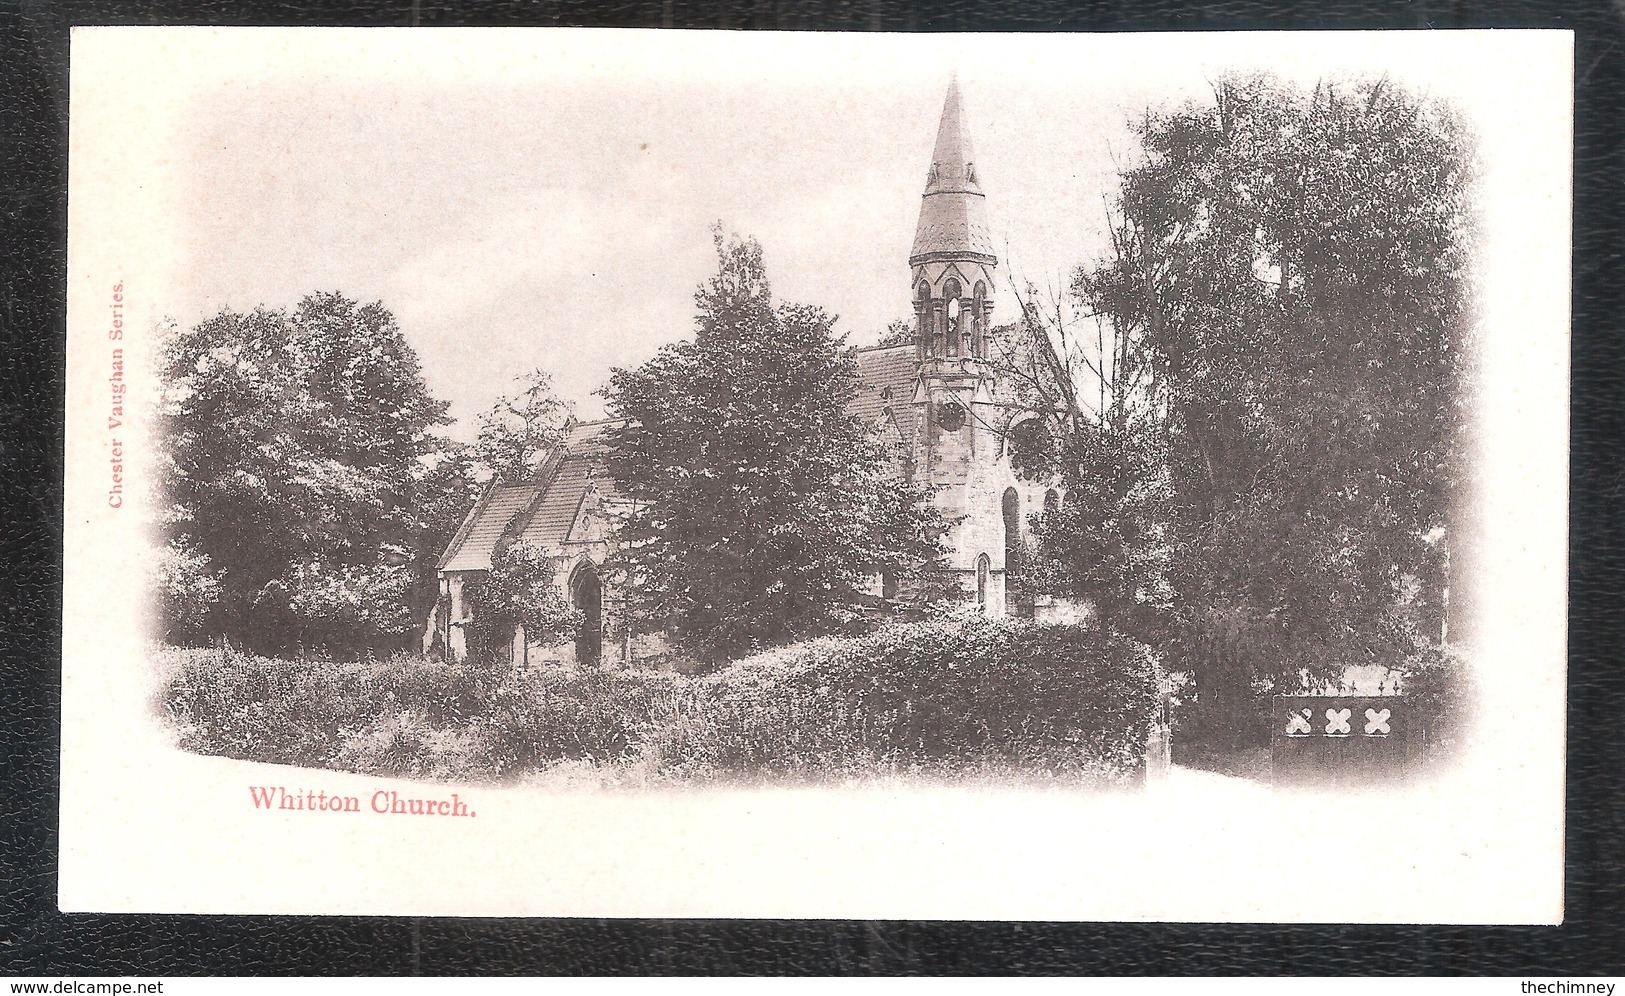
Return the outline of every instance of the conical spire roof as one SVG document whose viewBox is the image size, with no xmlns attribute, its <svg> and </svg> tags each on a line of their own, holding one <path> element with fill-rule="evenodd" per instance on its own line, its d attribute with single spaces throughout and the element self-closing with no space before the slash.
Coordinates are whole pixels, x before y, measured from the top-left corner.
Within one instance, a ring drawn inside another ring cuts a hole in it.
<svg viewBox="0 0 1625 996">
<path fill-rule="evenodd" d="M 973 152 L 957 80 L 950 80 L 940 121 L 911 257 L 911 263 L 949 256 L 984 257 L 992 263 L 995 256 L 986 217 L 985 199 L 976 176 Z"/>
</svg>

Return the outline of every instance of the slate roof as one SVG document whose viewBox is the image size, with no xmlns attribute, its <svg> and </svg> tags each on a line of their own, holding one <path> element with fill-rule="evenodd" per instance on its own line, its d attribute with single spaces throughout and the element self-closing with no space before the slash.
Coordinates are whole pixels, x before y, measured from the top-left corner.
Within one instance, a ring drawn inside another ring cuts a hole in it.
<svg viewBox="0 0 1625 996">
<path fill-rule="evenodd" d="M 565 455 L 556 474 L 535 501 L 519 535 L 520 540 L 549 551 L 556 550 L 569 540 L 576 529 L 579 514 L 587 500 L 593 460 L 576 454 Z"/>
<path fill-rule="evenodd" d="M 608 420 L 574 425 L 562 446 L 544 461 L 533 480 L 488 486 L 441 557 L 438 570 L 445 572 L 490 570 L 492 553 L 506 535 L 553 552 L 568 544 L 590 541 L 582 531 L 583 509 L 625 501 L 608 470 L 609 431 L 616 423 Z M 916 369 L 915 346 L 906 344 L 857 350 L 859 387 L 847 411 L 868 422 L 882 418 L 889 407 L 904 441 L 914 439 L 916 415 L 912 402 Z"/>
<path fill-rule="evenodd" d="M 912 441 L 915 433 L 916 410 L 912 403 L 916 373 L 915 347 L 911 344 L 876 347 L 859 350 L 856 355 L 859 369 L 859 387 L 848 409 L 849 413 L 867 422 L 881 418 L 888 405 L 905 441 Z M 889 400 L 884 394 L 888 389 L 890 393 Z"/>
<path fill-rule="evenodd" d="M 952 80 L 946 96 L 910 259 L 911 263 L 939 254 L 958 255 L 969 253 L 991 259 L 996 256 L 988 223 L 985 198 L 975 174 L 974 155 L 956 80 Z"/>
<path fill-rule="evenodd" d="M 437 566 L 440 571 L 451 572 L 490 569 L 492 554 L 499 539 L 518 515 L 531 505 L 544 486 L 542 481 L 532 481 L 509 485 L 490 485 L 467 516 Z"/>
<path fill-rule="evenodd" d="M 622 500 L 607 470 L 605 432 L 615 423 L 602 421 L 576 424 L 568 434 L 563 445 L 544 460 L 533 480 L 488 486 L 444 552 L 437 568 L 444 572 L 490 570 L 492 554 L 503 537 L 517 531 L 517 538 L 555 552 L 564 543 L 584 541 L 576 522 L 590 492 L 599 500 L 611 502 Z"/>
</svg>

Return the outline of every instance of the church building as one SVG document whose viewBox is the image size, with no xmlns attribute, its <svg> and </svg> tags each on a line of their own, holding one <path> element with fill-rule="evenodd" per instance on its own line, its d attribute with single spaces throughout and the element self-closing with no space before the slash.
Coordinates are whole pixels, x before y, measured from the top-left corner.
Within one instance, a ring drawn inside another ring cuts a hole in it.
<svg viewBox="0 0 1625 996">
<path fill-rule="evenodd" d="M 1053 412 L 1045 412 L 1030 384 L 1033 370 L 1048 378 L 1065 376 L 1046 336 L 1021 334 L 1021 322 L 1001 328 L 993 324 L 1000 275 L 957 81 L 947 90 L 908 265 L 914 316 L 912 341 L 857 350 L 860 387 L 848 410 L 892 437 L 913 475 L 927 480 L 948 523 L 946 569 L 956 576 L 965 599 L 989 614 L 1052 615 L 1065 608 L 1036 603 L 1017 583 L 1031 515 L 1062 501 L 1061 491 L 1043 470 Z M 437 644 L 458 657 L 466 652 L 465 631 L 471 612 L 463 587 L 490 569 L 493 553 L 508 543 L 529 542 L 560 563 L 560 588 L 583 615 L 584 624 L 572 648 L 577 659 L 635 660 L 660 650 L 658 634 L 632 637 L 620 621 L 623 605 L 599 575 L 615 541 L 608 512 L 621 500 L 606 467 L 606 422 L 577 424 L 528 482 L 492 483 L 475 503 L 438 563 L 442 600 L 424 635 L 426 650 Z M 515 635 L 515 654 L 525 653 L 523 633 Z"/>
</svg>

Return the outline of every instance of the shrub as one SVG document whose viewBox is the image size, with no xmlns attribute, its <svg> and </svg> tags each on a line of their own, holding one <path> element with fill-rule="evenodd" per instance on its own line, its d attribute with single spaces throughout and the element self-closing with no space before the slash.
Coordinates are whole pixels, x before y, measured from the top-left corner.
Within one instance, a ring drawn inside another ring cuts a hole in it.
<svg viewBox="0 0 1625 996">
<path fill-rule="evenodd" d="M 1107 782 L 1127 781 L 1141 769 L 1156 693 L 1154 667 L 1146 648 L 1121 637 L 1080 628 L 978 620 L 896 625 L 862 639 L 828 638 L 750 658 L 701 679 L 650 671 L 400 656 L 356 661 L 280 660 L 217 650 L 163 648 L 164 702 L 184 749 L 234 758 L 412 777 L 492 780 L 566 760 L 674 779 L 724 775 L 822 777 L 898 773 L 1062 773 Z"/>
<path fill-rule="evenodd" d="M 491 568 L 481 579 L 467 583 L 464 591 L 475 621 L 469 631 L 469 645 L 475 656 L 495 656 L 500 646 L 512 639 L 517 628 L 524 627 L 526 644 L 558 645 L 566 641 L 583 623 L 582 613 L 570 605 L 558 583 L 559 563 L 529 542 L 519 542 L 502 547 L 493 555 Z"/>
<path fill-rule="evenodd" d="M 1140 771 L 1157 693 L 1154 663 L 1143 645 L 1097 630 L 979 619 L 966 622 L 897 624 L 865 638 L 821 640 L 784 652 L 748 659 L 688 685 L 674 700 L 674 710 L 650 746 L 656 768 L 673 775 L 772 774 L 829 777 L 879 772 L 974 773 L 1045 772 L 1079 774 L 1104 781 L 1125 781 Z"/>
<path fill-rule="evenodd" d="M 413 629 L 413 614 L 408 602 L 415 571 L 404 564 L 392 564 L 383 559 L 373 564 L 328 563 L 318 560 L 293 564 L 279 590 L 286 593 L 286 608 L 291 614 L 301 643 L 323 646 L 373 648 L 398 643 L 401 636 Z M 405 557 L 410 553 L 396 546 L 388 552 Z"/>
<path fill-rule="evenodd" d="M 1474 696 L 1469 666 L 1456 647 L 1429 642 L 1424 644 L 1404 662 L 1400 669 L 1403 676 L 1403 690 L 1410 703 L 1415 724 L 1420 729 L 1423 751 L 1436 758 L 1448 757 L 1460 746 L 1468 731 L 1471 720 L 1471 706 Z"/>
<path fill-rule="evenodd" d="M 407 656 L 346 662 L 276 659 L 216 650 L 169 648 L 160 650 L 165 668 L 164 704 L 184 749 L 241 759 L 414 777 L 496 779 L 560 759 L 610 764 L 632 758 L 646 738 L 655 700 L 673 679 L 666 676 L 542 667 L 526 670 L 504 663 L 451 662 Z"/>
<path fill-rule="evenodd" d="M 157 597 L 158 617 L 164 637 L 178 643 L 201 642 L 207 631 L 211 614 L 219 602 L 221 578 L 210 570 L 210 559 L 197 549 L 190 537 L 182 536 L 170 541 L 160 552 L 155 564 L 154 579 Z"/>
<path fill-rule="evenodd" d="M 329 765 L 334 749 L 363 727 L 377 707 L 367 704 L 371 691 L 366 662 L 302 661 L 298 663 L 219 650 L 165 648 L 169 673 L 164 702 L 177 727 L 181 746 L 202 753 L 296 765 Z"/>
<path fill-rule="evenodd" d="M 638 756 L 658 713 L 656 702 L 667 696 L 677 676 L 645 671 L 619 671 L 548 664 L 514 676 L 498 685 L 478 725 L 488 767 L 506 774 L 562 760 L 586 761 L 604 765 L 629 763 Z"/>
</svg>

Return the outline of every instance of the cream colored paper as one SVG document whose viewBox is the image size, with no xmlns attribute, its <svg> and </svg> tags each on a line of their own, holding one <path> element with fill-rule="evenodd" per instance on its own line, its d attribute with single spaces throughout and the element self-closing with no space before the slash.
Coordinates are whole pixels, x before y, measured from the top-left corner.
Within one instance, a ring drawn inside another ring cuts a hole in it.
<svg viewBox="0 0 1625 996">
<path fill-rule="evenodd" d="M 76 28 L 72 48 L 60 907 L 67 911 L 257 913 L 1551 923 L 1562 918 L 1572 40 L 1567 33 L 927 36 L 487 30 Z M 711 219 L 762 239 L 777 292 L 841 311 L 846 329 L 874 334 L 907 309 L 907 244 L 945 80 L 959 71 L 1005 256 L 1032 280 L 1058 282 L 1105 238 L 1100 194 L 1113 169 L 1108 134 L 1147 105 L 1199 94 L 1217 71 L 1251 66 L 1306 80 L 1337 72 L 1380 72 L 1458 103 L 1479 135 L 1484 166 L 1482 394 L 1475 421 L 1481 548 L 1477 674 L 1484 689 L 1478 736 L 1461 768 L 1415 788 L 1377 792 L 1282 792 L 1187 771 L 1137 794 L 875 783 L 807 788 L 654 791 L 433 785 L 193 756 L 175 749 L 155 717 L 155 679 L 144 653 L 153 387 L 146 366 L 159 319 L 195 323 L 221 307 L 286 306 L 321 288 L 386 303 L 423 359 L 430 385 L 466 423 L 486 389 L 539 353 L 558 360 L 562 386 L 584 395 L 613 363 L 632 364 L 690 328 L 687 294 L 707 274 Z M 361 814 L 256 811 L 249 785 L 359 796 Z M 366 811 L 375 792 L 463 800 L 472 818 L 408 818 Z M 516 155 L 457 147 L 469 116 L 512 137 Z M 590 148 L 572 128 L 601 137 L 624 118 L 625 149 Z M 608 161 L 625 171 L 592 197 L 580 178 Z"/>
</svg>

